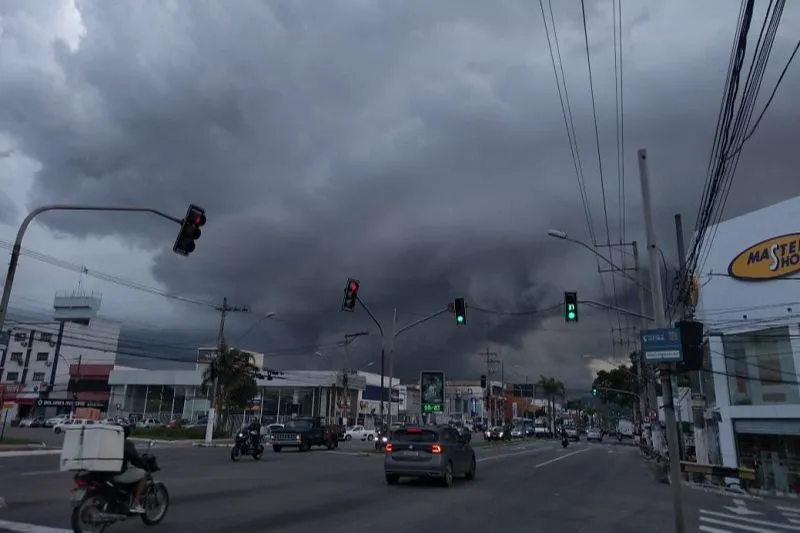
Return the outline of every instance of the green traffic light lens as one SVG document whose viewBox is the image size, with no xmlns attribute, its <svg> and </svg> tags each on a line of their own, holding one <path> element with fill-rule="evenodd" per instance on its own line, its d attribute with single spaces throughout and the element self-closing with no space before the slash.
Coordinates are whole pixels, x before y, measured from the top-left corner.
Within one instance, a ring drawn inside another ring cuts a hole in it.
<svg viewBox="0 0 800 533">
<path fill-rule="evenodd" d="M 464 317 L 462 316 L 458 316 L 457 318 L 457 322 L 462 323 L 464 322 Z"/>
<path fill-rule="evenodd" d="M 569 314 L 568 312 L 568 317 L 570 320 L 574 320 L 576 315 L 575 314 L 574 312 L 570 312 Z"/>
</svg>

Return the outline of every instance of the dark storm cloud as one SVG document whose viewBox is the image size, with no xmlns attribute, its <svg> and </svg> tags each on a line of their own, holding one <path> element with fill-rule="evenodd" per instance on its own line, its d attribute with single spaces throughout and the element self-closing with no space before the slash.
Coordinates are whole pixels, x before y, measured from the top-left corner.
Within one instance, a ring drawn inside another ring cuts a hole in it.
<svg viewBox="0 0 800 533">
<path fill-rule="evenodd" d="M 86 34 L 77 52 L 55 43 L 60 74 L 12 62 L 0 81 L 0 128 L 13 136 L 20 150 L 43 165 L 35 180 L 31 205 L 58 202 L 153 206 L 180 215 L 190 201 L 208 208 L 209 223 L 191 259 L 179 258 L 167 251 L 177 229 L 161 221 L 132 216 L 50 215 L 41 219 L 55 230 L 74 235 L 119 235 L 158 252 L 153 274 L 172 291 L 278 312 L 286 321 L 267 321 L 246 340 L 269 353 L 277 347 L 331 343 L 344 332 L 372 328 L 373 336 L 353 345 L 353 358 L 365 364 L 377 351 L 376 332 L 363 312 L 345 316 L 336 312 L 346 276 L 361 278 L 364 296 L 387 329 L 395 306 L 406 324 L 462 294 L 475 306 L 507 313 L 557 303 L 566 286 L 601 299 L 593 258 L 566 243 L 548 241 L 543 233 L 555 226 L 584 240 L 586 231 L 537 4 L 523 1 L 483 2 L 281 2 L 177 0 L 170 2 L 79 2 Z M 626 24 L 626 168 L 628 179 L 628 237 L 643 241 L 635 149 L 646 145 L 651 152 L 655 213 L 661 238 L 672 243 L 672 214 L 682 211 L 690 228 L 702 184 L 736 13 L 708 15 L 727 18 L 726 31 L 701 54 L 665 50 L 658 56 L 650 36 L 678 26 L 705 39 L 705 21 L 663 20 L 639 7 Z M 398 339 L 398 371 L 413 376 L 423 366 L 442 368 L 455 375 L 474 375 L 481 366 L 477 352 L 489 343 L 503 347 L 506 359 L 531 374 L 559 374 L 562 379 L 586 379 L 579 359 L 581 351 L 608 353 L 608 334 L 532 331 L 552 318 L 473 313 L 469 327 L 457 332 L 446 316 Z M 797 88 L 796 80 L 787 80 L 779 100 L 742 160 L 728 209 L 733 214 L 797 193 L 795 111 L 785 96 Z M 604 241 L 599 174 L 593 154 L 591 111 L 577 6 L 557 2 L 556 14 L 595 223 Z M 613 71 L 609 2 L 590 4 L 594 60 L 612 240 L 618 240 L 617 171 L 614 164 Z M 311 350 L 276 356 L 295 367 L 319 364 Z M 23 49 L 31 38 L 22 26 L 10 26 L 2 39 Z M 577 328 L 609 328 L 605 314 L 587 314 Z M 246 330 L 249 318 L 238 317 L 229 326 L 232 335 Z M 208 314 L 207 330 L 214 332 L 213 314 Z M 620 279 L 619 292 L 631 290 Z"/>
</svg>

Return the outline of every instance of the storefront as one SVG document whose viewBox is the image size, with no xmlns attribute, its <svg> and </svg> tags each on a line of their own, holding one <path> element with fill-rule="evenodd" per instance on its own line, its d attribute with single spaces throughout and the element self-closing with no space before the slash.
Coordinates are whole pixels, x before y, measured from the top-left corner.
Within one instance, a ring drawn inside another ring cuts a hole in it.
<svg viewBox="0 0 800 533">
<path fill-rule="evenodd" d="M 800 488 L 800 386 L 798 378 L 800 367 L 800 267 L 800 196 L 722 223 L 709 233 L 713 238 L 710 252 L 698 275 L 701 287 L 696 315 L 705 325 L 714 386 L 715 410 L 718 414 L 716 425 L 704 440 L 708 443 L 718 440 L 720 460 L 727 466 L 755 466 L 759 473 L 759 486 L 765 491 L 796 494 Z"/>
</svg>

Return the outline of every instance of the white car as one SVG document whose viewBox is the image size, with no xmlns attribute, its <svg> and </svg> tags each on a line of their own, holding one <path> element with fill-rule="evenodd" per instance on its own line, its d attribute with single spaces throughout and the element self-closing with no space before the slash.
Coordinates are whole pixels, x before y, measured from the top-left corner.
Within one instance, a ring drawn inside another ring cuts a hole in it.
<svg viewBox="0 0 800 533">
<path fill-rule="evenodd" d="M 83 427 L 87 425 L 92 425 L 96 423 L 94 420 L 84 419 L 67 419 L 60 422 L 53 427 L 54 433 L 58 434 L 69 429 L 73 429 Z"/>
<path fill-rule="evenodd" d="M 155 419 L 150 418 L 139 421 L 136 425 L 137 428 L 152 428 L 161 427 L 163 424 L 159 421 Z"/>
<path fill-rule="evenodd" d="M 64 422 L 66 420 L 70 419 L 70 414 L 62 414 L 51 418 L 47 419 L 44 424 L 45 427 L 54 427 L 59 424 Z"/>
<path fill-rule="evenodd" d="M 372 429 L 366 429 L 364 426 L 358 425 L 350 428 L 346 430 L 344 439 L 347 441 L 351 440 L 372 441 L 376 438 L 376 432 Z"/>
</svg>

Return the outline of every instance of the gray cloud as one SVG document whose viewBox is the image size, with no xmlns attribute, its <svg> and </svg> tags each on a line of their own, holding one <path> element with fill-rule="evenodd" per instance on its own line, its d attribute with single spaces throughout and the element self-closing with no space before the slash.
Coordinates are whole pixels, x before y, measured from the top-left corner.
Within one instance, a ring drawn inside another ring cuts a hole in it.
<svg viewBox="0 0 800 533">
<path fill-rule="evenodd" d="M 55 231 L 73 236 L 114 235 L 157 253 L 153 274 L 173 292 L 217 300 L 223 297 L 286 317 L 257 328 L 246 340 L 288 366 L 323 365 L 305 349 L 283 355 L 277 348 L 332 343 L 344 331 L 371 327 L 365 313 L 343 316 L 336 312 L 346 276 L 361 278 L 364 298 L 387 327 L 394 307 L 409 322 L 462 294 L 476 307 L 507 313 L 558 303 L 566 287 L 600 299 L 596 266 L 586 252 L 543 236 L 549 226 L 587 238 L 538 5 L 523 1 L 483 2 L 235 2 L 222 9 L 217 1 L 175 1 L 158 4 L 78 2 L 86 34 L 77 50 L 46 39 L 10 16 L 1 40 L 0 127 L 14 138 L 19 150 L 41 163 L 29 204 L 60 202 L 152 206 L 179 215 L 190 200 L 208 209 L 209 224 L 190 259 L 177 258 L 169 250 L 176 228 L 161 221 L 133 216 L 49 214 L 41 219 Z M 700 195 L 736 13 L 705 11 L 710 20 L 662 20 L 666 13 L 639 8 L 627 15 L 625 62 L 627 238 L 643 239 L 635 148 L 649 147 L 659 233 L 669 256 L 673 249 L 672 214 L 682 211 L 690 228 Z M 470 312 L 470 326 L 457 332 L 447 316 L 409 333 L 398 341 L 398 371 L 411 377 L 424 365 L 472 377 L 481 370 L 477 352 L 488 343 L 500 349 L 511 365 L 532 376 L 544 373 L 584 383 L 588 378 L 580 353 L 610 353 L 607 316 L 585 312 L 575 334 L 553 330 L 560 319 Z M 797 193 L 796 110 L 787 96 L 799 87 L 796 78 L 788 81 L 741 163 L 727 212 L 734 215 Z M 605 238 L 581 28 L 575 6 L 557 3 L 557 20 L 595 224 Z M 612 241 L 619 240 L 610 3 L 591 3 L 592 46 Z M 647 36 L 663 35 L 676 26 L 685 29 L 686 49 L 659 48 Z M 373 359 L 379 348 L 374 336 L 354 345 L 352 358 L 361 363 Z M 38 70 L 19 58 L 51 49 L 54 68 Z M 213 317 L 184 310 L 178 319 L 198 320 L 213 332 Z M 231 335 L 246 330 L 251 317 L 232 320 Z M 724 29 L 709 43 L 705 24 Z M 632 288 L 620 280 L 617 289 L 626 295 Z M 35 8 L 17 2 L 15 10 Z"/>
</svg>

